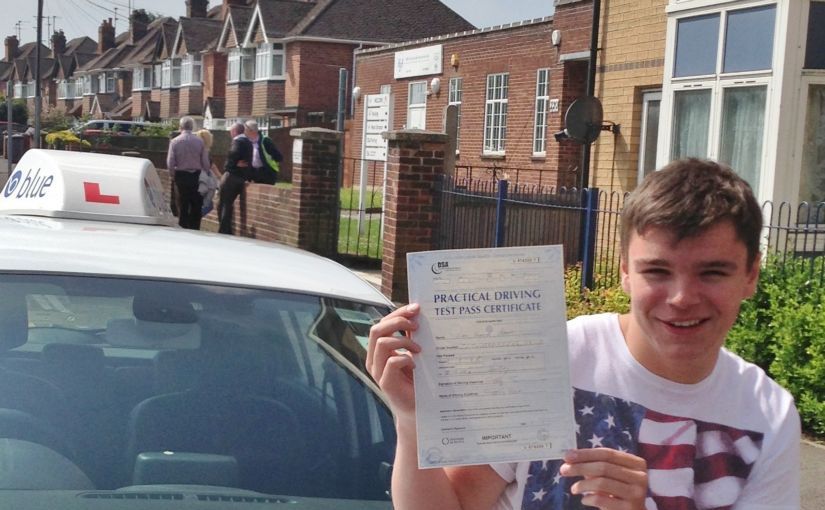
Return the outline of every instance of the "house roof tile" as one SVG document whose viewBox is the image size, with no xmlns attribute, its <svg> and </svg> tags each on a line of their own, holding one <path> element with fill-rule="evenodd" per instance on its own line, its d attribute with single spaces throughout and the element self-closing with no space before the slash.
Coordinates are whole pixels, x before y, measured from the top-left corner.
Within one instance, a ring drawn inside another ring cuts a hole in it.
<svg viewBox="0 0 825 510">
<path fill-rule="evenodd" d="M 178 43 L 182 45 L 175 50 L 179 54 L 188 53 L 192 54 L 210 50 L 215 47 L 220 36 L 222 25 L 223 24 L 221 20 L 199 18 L 180 18 L 179 30 L 181 39 Z"/>
<path fill-rule="evenodd" d="M 438 0 L 418 0 L 414 2 L 407 0 L 320 0 L 312 12 L 289 35 L 298 35 L 328 38 L 383 42 L 397 42 L 474 29 L 473 25 Z"/>
</svg>

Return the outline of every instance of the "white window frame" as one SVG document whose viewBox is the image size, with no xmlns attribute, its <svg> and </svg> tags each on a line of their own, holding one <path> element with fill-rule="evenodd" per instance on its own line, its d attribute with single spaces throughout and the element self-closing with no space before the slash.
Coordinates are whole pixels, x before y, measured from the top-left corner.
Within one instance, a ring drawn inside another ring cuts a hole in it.
<svg viewBox="0 0 825 510">
<path fill-rule="evenodd" d="M 536 76 L 536 89 L 533 136 L 533 157 L 542 157 L 546 156 L 547 137 L 547 124 L 550 86 L 550 68 L 537 69 Z"/>
<path fill-rule="evenodd" d="M 283 43 L 260 43 L 255 49 L 255 80 L 259 81 L 275 79 L 283 79 L 285 74 L 285 51 Z"/>
<path fill-rule="evenodd" d="M 162 76 L 163 72 L 162 70 L 163 66 L 161 62 L 160 64 L 156 64 L 152 65 L 152 88 L 157 89 L 162 87 Z"/>
<path fill-rule="evenodd" d="M 167 89 L 171 88 L 171 69 L 172 65 L 171 60 L 166 60 L 161 63 L 161 89 Z"/>
<path fill-rule="evenodd" d="M 152 86 L 152 66 L 142 66 L 133 68 L 132 85 L 132 91 L 142 91 L 151 90 Z"/>
<path fill-rule="evenodd" d="M 809 108 L 808 101 L 808 92 L 811 86 L 825 87 L 825 70 L 807 71 L 801 80 L 800 85 L 799 113 L 797 116 L 797 128 L 796 132 L 800 134 L 797 138 L 797 150 L 799 155 L 800 171 L 792 176 L 793 180 L 790 184 L 789 197 L 791 201 L 795 203 L 799 201 L 801 192 L 802 167 L 801 165 L 804 158 L 806 127 L 807 117 Z"/>
<path fill-rule="evenodd" d="M 171 88 L 177 88 L 181 86 L 181 58 L 177 57 L 171 59 Z"/>
<path fill-rule="evenodd" d="M 408 96 L 407 119 L 406 129 L 426 129 L 427 81 L 413 81 L 408 84 Z M 419 102 L 413 103 L 413 88 L 419 88 L 423 87 L 423 102 Z M 422 125 L 413 124 L 411 121 L 414 115 L 420 115 L 422 121 Z"/>
<path fill-rule="evenodd" d="M 638 159 L 637 182 L 639 185 L 646 175 L 645 172 L 645 163 L 647 162 L 644 157 L 647 149 L 648 140 L 646 135 L 648 126 L 648 116 L 650 103 L 654 101 L 659 101 L 660 115 L 659 125 L 661 125 L 661 119 L 662 111 L 661 106 L 662 94 L 661 90 L 647 90 L 642 92 L 642 109 L 639 140 L 640 139 Z M 656 169 L 656 156 L 654 153 L 653 158 L 653 168 Z M 658 136 L 658 129 L 657 132 L 657 152 L 659 143 Z"/>
<path fill-rule="evenodd" d="M 181 60 L 181 86 L 202 86 L 202 54 L 186 54 Z"/>
<path fill-rule="evenodd" d="M 711 90 L 707 153 L 703 157 L 718 159 L 720 154 L 724 91 L 728 88 L 744 86 L 767 86 L 763 131 L 762 152 L 760 156 L 759 200 L 767 200 L 773 190 L 772 174 L 767 163 L 770 151 L 767 142 L 774 111 L 773 83 L 779 55 L 780 5 L 776 0 L 741 0 L 719 5 L 718 0 L 679 0 L 678 12 L 672 12 L 668 20 L 666 41 L 665 70 L 660 108 L 660 123 L 656 167 L 660 167 L 672 159 L 672 145 L 675 126 L 674 97 L 678 91 L 706 89 Z M 775 6 L 773 51 L 770 69 L 754 71 L 723 73 L 727 19 L 728 13 L 767 5 Z M 719 26 L 715 73 L 710 75 L 673 78 L 678 21 L 710 14 L 719 14 Z M 682 11 L 682 3 L 686 10 L 691 3 L 689 11 Z M 707 8 L 696 10 L 694 6 Z"/>
<path fill-rule="evenodd" d="M 509 73 L 500 73 L 488 74 L 486 78 L 483 143 L 483 149 L 482 154 L 488 156 L 505 156 L 509 87 Z M 501 81 L 500 87 L 495 84 L 498 77 Z M 500 89 L 500 93 L 495 92 Z"/>
<path fill-rule="evenodd" d="M 456 132 L 456 153 L 460 153 L 461 127 L 461 107 L 463 99 L 463 77 L 451 77 L 448 83 L 448 105 L 456 105 L 456 121 L 457 125 Z"/>
</svg>

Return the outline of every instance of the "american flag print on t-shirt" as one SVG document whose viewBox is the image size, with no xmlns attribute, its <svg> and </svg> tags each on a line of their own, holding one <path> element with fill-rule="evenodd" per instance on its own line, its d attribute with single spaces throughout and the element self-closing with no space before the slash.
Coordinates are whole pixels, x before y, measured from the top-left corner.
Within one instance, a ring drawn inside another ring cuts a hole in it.
<svg viewBox="0 0 825 510">
<path fill-rule="evenodd" d="M 646 459 L 648 467 L 649 493 L 646 503 L 646 510 L 726 510 L 732 508 L 761 450 L 763 434 L 683 417 L 670 416 L 647 409 L 637 404 L 607 395 L 574 389 L 574 399 L 578 448 L 606 447 L 629 452 Z M 567 510 L 589 508 L 581 505 L 581 497 L 570 495 L 570 487 L 579 478 L 564 478 L 559 473 L 561 460 L 549 461 L 531 461 L 523 497 L 522 510 Z"/>
</svg>

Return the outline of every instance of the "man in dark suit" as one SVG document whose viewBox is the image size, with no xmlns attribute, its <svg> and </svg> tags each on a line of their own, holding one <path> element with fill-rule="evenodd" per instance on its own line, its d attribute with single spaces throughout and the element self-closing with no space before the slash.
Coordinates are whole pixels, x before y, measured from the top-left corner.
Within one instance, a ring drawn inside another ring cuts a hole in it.
<svg viewBox="0 0 825 510">
<path fill-rule="evenodd" d="M 232 140 L 220 186 L 220 197 L 218 209 L 219 225 L 219 233 L 233 234 L 234 201 L 243 192 L 252 167 L 253 153 L 253 145 L 249 138 L 244 135 L 244 123 L 237 122 L 229 129 Z"/>
<path fill-rule="evenodd" d="M 282 155 L 273 142 L 269 137 L 260 134 L 257 122 L 254 120 L 249 120 L 245 122 L 245 135 L 253 143 L 253 157 L 251 161 L 252 172 L 250 178 L 253 182 L 265 184 L 275 184 L 277 180 L 280 167 L 280 163 L 283 159 Z"/>
</svg>

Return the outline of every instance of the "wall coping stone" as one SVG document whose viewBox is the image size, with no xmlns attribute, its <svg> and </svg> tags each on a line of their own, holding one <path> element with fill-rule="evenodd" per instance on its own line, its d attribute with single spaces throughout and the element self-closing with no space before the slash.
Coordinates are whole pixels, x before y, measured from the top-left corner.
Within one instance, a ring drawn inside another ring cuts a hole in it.
<svg viewBox="0 0 825 510">
<path fill-rule="evenodd" d="M 342 132 L 318 127 L 309 127 L 307 128 L 298 128 L 290 130 L 290 135 L 295 138 L 304 139 L 329 140 L 341 140 Z"/>
<path fill-rule="evenodd" d="M 445 133 L 415 129 L 409 129 L 403 130 L 381 132 L 384 139 L 389 141 L 412 142 L 416 142 L 418 143 L 425 142 L 447 143 L 448 139 L 448 135 Z"/>
</svg>

